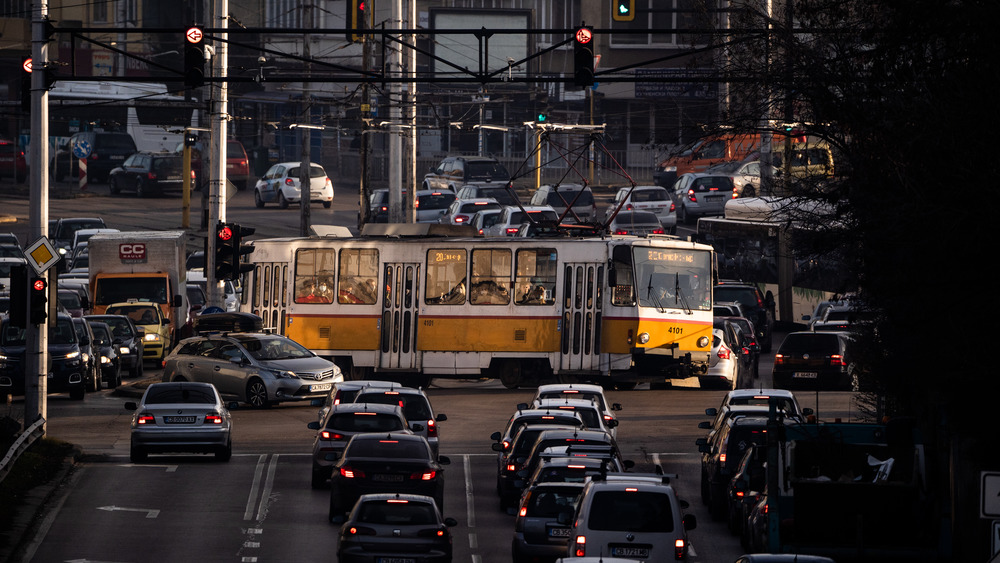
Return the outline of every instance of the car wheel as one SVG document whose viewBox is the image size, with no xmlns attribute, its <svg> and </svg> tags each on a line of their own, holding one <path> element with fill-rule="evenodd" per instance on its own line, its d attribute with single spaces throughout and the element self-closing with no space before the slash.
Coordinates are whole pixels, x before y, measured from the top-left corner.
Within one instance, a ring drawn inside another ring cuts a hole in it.
<svg viewBox="0 0 1000 563">
<path fill-rule="evenodd" d="M 230 439 L 222 450 L 215 452 L 215 457 L 216 461 L 227 462 L 231 459 L 232 455 L 232 444 Z"/>
<path fill-rule="evenodd" d="M 752 185 L 747 185 L 743 188 L 741 196 L 750 198 L 756 196 L 756 188 Z"/>
<path fill-rule="evenodd" d="M 269 404 L 267 393 L 267 389 L 263 382 L 259 378 L 254 378 L 247 384 L 246 395 L 246 402 L 254 408 L 266 408 Z"/>
<path fill-rule="evenodd" d="M 254 197 L 255 206 L 258 208 L 265 208 L 265 203 L 262 198 L 259 190 L 255 190 Z"/>
<path fill-rule="evenodd" d="M 100 368 L 96 366 L 91 368 L 91 391 L 95 392 L 99 392 L 102 388 L 102 381 Z"/>
<path fill-rule="evenodd" d="M 323 207 L 327 209 L 331 208 L 332 206 L 332 201 L 324 201 L 323 203 Z"/>
<path fill-rule="evenodd" d="M 121 192 L 121 188 L 118 180 L 116 177 L 112 177 L 109 182 L 109 187 L 111 195 L 116 195 Z"/>
<path fill-rule="evenodd" d="M 284 193 L 279 191 L 278 204 L 279 202 L 279 208 L 283 209 L 287 209 L 289 207 L 289 203 L 287 199 L 285 198 Z"/>
<path fill-rule="evenodd" d="M 130 444 L 130 461 L 133 463 L 144 463 L 147 459 L 147 454 L 142 448 L 134 444 Z"/>
</svg>

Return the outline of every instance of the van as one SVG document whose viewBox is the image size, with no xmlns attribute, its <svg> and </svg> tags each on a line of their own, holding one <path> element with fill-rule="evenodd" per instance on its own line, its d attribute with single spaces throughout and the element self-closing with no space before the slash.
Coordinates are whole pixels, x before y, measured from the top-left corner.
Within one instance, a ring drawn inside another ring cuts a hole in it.
<svg viewBox="0 0 1000 563">
<path fill-rule="evenodd" d="M 657 165 L 653 175 L 654 183 L 665 188 L 672 187 L 680 175 L 692 172 L 703 172 L 713 165 L 726 161 L 742 161 L 760 148 L 760 135 L 754 134 L 725 133 L 706 137 L 679 149 Z"/>
<path fill-rule="evenodd" d="M 811 142 L 794 142 L 791 147 L 791 161 L 788 165 L 788 174 L 792 177 L 797 178 L 820 177 L 818 178 L 830 177 L 834 176 L 834 157 L 829 145 L 824 141 L 817 141 Z M 785 143 L 776 143 L 773 148 L 772 164 L 780 170 L 785 170 Z"/>
<path fill-rule="evenodd" d="M 551 206 L 564 221 L 584 223 L 594 220 L 596 216 L 596 203 L 590 187 L 577 184 L 558 184 L 556 185 L 544 185 L 538 188 L 531 197 L 529 205 L 534 206 Z M 568 206 L 573 203 L 572 212 L 566 213 Z"/>
</svg>

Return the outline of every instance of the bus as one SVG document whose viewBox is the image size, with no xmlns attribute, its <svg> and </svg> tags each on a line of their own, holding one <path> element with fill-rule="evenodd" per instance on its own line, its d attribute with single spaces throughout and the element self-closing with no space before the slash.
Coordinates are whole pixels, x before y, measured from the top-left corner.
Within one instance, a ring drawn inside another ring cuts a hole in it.
<svg viewBox="0 0 1000 563">
<path fill-rule="evenodd" d="M 713 247 L 717 254 L 719 278 L 755 283 L 765 292 L 776 297 L 776 319 L 791 323 L 798 322 L 812 314 L 819 303 L 857 290 L 857 283 L 848 278 L 844 257 L 835 249 L 824 250 L 817 243 L 823 236 L 823 231 L 817 227 L 816 218 L 827 215 L 819 206 L 795 201 L 788 198 L 761 197 L 735 199 L 727 202 L 724 216 L 699 218 L 694 239 Z"/>
<path fill-rule="evenodd" d="M 176 146 L 182 142 L 184 128 L 196 126 L 199 121 L 198 103 L 168 89 L 165 84 L 104 81 L 99 82 L 81 81 L 57 81 L 49 92 L 49 128 L 51 152 L 66 142 L 73 133 L 90 130 L 107 131 L 125 131 L 131 135 L 139 151 L 174 151 Z"/>
<path fill-rule="evenodd" d="M 712 338 L 712 293 L 715 258 L 712 247 L 665 236 L 625 237 L 483 238 L 467 228 L 432 224 L 368 224 L 360 237 L 320 236 L 254 240 L 253 270 L 244 276 L 241 310 L 261 316 L 265 328 L 292 338 L 318 354 L 335 360 L 349 379 L 397 378 L 408 384 L 425 385 L 433 378 L 496 378 L 510 389 L 553 379 L 564 382 L 589 381 L 607 386 L 631 388 L 644 380 L 660 386 L 670 379 L 698 376 L 707 370 Z"/>
</svg>

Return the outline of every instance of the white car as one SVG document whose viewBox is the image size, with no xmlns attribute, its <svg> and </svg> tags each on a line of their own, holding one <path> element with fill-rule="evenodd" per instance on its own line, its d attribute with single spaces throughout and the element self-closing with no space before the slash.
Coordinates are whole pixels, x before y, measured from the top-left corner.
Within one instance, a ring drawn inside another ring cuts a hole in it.
<svg viewBox="0 0 1000 563">
<path fill-rule="evenodd" d="M 677 219 L 675 209 L 675 205 L 666 188 L 651 185 L 647 186 L 624 187 L 618 190 L 613 201 L 606 210 L 605 221 L 620 207 L 619 213 L 629 211 L 645 211 L 654 213 L 662 226 L 671 234 L 676 234 Z"/>
<path fill-rule="evenodd" d="M 601 411 L 605 421 L 617 420 L 614 412 L 622 409 L 621 403 L 607 403 L 603 389 L 600 385 L 577 383 L 540 384 L 531 403 L 537 406 L 541 400 L 547 399 L 570 398 L 594 401 Z"/>
<path fill-rule="evenodd" d="M 498 209 L 502 206 L 493 198 L 469 199 L 455 199 L 438 221 L 442 224 L 457 225 L 465 225 L 469 224 L 474 214 L 479 211 L 486 209 Z"/>
<path fill-rule="evenodd" d="M 535 409 L 560 410 L 577 413 L 583 421 L 588 430 L 597 430 L 606 432 L 613 437 L 616 437 L 618 423 L 617 419 L 608 420 L 604 418 L 604 412 L 595 400 L 589 399 L 554 398 L 538 400 L 535 405 Z"/>
<path fill-rule="evenodd" d="M 521 224 L 528 222 L 554 222 L 558 220 L 558 215 L 552 206 L 527 206 L 522 208 L 514 206 L 509 206 L 502 208 L 500 216 L 495 223 L 482 233 L 486 236 L 517 236 Z"/>
<path fill-rule="evenodd" d="M 302 198 L 300 187 L 301 162 L 284 162 L 273 165 L 262 178 L 257 181 L 254 190 L 255 205 L 259 208 L 263 208 L 266 203 L 278 203 L 280 208 L 285 209 L 292 203 L 300 203 Z M 322 203 L 324 208 L 331 208 L 334 195 L 332 182 L 322 166 L 315 163 L 310 163 L 310 201 Z"/>
</svg>

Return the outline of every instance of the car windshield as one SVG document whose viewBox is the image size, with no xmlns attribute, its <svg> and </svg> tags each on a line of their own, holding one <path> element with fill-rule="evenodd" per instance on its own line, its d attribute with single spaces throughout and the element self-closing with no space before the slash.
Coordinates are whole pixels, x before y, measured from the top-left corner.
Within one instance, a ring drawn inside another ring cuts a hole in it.
<svg viewBox="0 0 1000 563">
<path fill-rule="evenodd" d="M 67 309 L 79 309 L 82 307 L 79 295 L 74 292 L 60 292 L 58 294 L 58 301 Z"/>
<path fill-rule="evenodd" d="M 731 302 L 737 302 L 744 308 L 756 309 L 759 307 L 756 292 L 751 288 L 746 288 L 719 286 L 715 286 L 714 291 L 714 298 L 716 301 Z"/>
<path fill-rule="evenodd" d="M 157 307 L 146 305 L 123 305 L 115 307 L 108 307 L 107 312 L 109 314 L 128 316 L 132 321 L 138 325 L 149 325 L 158 323 Z"/>
<path fill-rule="evenodd" d="M 321 178 L 326 177 L 326 173 L 323 168 L 317 165 L 312 165 L 310 168 L 310 178 Z M 296 166 L 289 169 L 286 175 L 287 177 L 296 179 L 300 177 L 300 166 Z"/>
<path fill-rule="evenodd" d="M 216 396 L 211 392 L 210 387 L 202 386 L 190 386 L 176 385 L 162 386 L 154 385 L 148 388 L 144 401 L 146 405 L 155 404 L 172 404 L 179 403 L 212 404 L 216 403 Z"/>
<path fill-rule="evenodd" d="M 246 336 L 239 339 L 240 343 L 254 359 L 265 361 L 272 360 L 292 359 L 314 357 L 313 353 L 292 340 L 277 336 Z"/>
<path fill-rule="evenodd" d="M 838 338 L 835 334 L 807 333 L 801 334 L 792 334 L 788 335 L 780 347 L 779 353 L 784 354 L 799 354 L 804 353 L 830 355 L 840 353 L 839 349 Z"/>
<path fill-rule="evenodd" d="M 723 191 L 733 191 L 733 183 L 731 178 L 727 176 L 708 176 L 698 178 L 694 180 L 693 185 L 691 189 L 696 192 Z"/>
<path fill-rule="evenodd" d="M 732 398 L 728 404 L 730 405 L 768 406 L 770 400 L 776 400 L 778 405 L 777 408 L 787 413 L 795 413 L 796 411 L 792 399 L 780 397 L 772 397 L 765 395 L 750 396 L 749 395 Z"/>
<path fill-rule="evenodd" d="M 472 180 L 480 180 L 503 181 L 509 180 L 510 176 L 506 169 L 499 162 L 466 162 L 465 180 L 468 181 Z"/>
<path fill-rule="evenodd" d="M 112 331 L 113 336 L 127 338 L 131 337 L 133 333 L 131 326 L 127 320 L 123 318 L 114 318 L 108 317 L 106 318 L 100 318 L 101 322 L 108 324 Z"/>
<path fill-rule="evenodd" d="M 455 200 L 455 194 L 448 192 L 419 195 L 416 205 L 419 210 L 430 210 L 447 209 L 451 203 Z"/>
<path fill-rule="evenodd" d="M 26 330 L 23 328 L 15 326 L 9 323 L 5 323 L 0 341 L 0 345 L 7 346 L 25 346 Z"/>
<path fill-rule="evenodd" d="M 359 440 L 355 437 L 349 444 L 345 452 L 345 457 L 389 458 L 402 459 L 417 459 L 430 460 L 430 451 L 425 442 L 410 440 L 378 439 L 367 439 Z"/>
<path fill-rule="evenodd" d="M 666 189 L 650 189 L 646 190 L 637 190 L 633 191 L 631 198 L 633 202 L 665 201 L 669 199 Z"/>
<path fill-rule="evenodd" d="M 555 517 L 564 512 L 570 513 L 574 510 L 582 488 L 574 487 L 551 488 L 536 490 L 529 498 L 527 512 L 528 516 L 549 517 Z"/>
<path fill-rule="evenodd" d="M 338 413 L 331 416 L 327 423 L 326 428 L 348 432 L 383 432 L 403 430 L 404 426 L 399 417 L 388 414 L 367 412 L 359 413 L 350 412 L 348 413 Z"/>
<path fill-rule="evenodd" d="M 568 204 L 572 203 L 574 207 L 589 206 L 594 206 L 594 200 L 593 193 L 589 190 L 581 192 L 577 190 L 566 189 L 558 191 L 550 191 L 547 197 L 547 204 L 555 208 L 565 208 Z"/>
<path fill-rule="evenodd" d="M 489 198 L 495 199 L 502 205 L 508 206 L 511 205 L 517 205 L 517 198 L 505 188 L 480 188 L 478 197 Z"/>
<path fill-rule="evenodd" d="M 67 221 L 58 223 L 58 231 L 54 238 L 60 239 L 71 240 L 77 230 L 88 229 L 107 228 L 103 221 L 95 220 L 82 220 L 80 221 Z"/>
<path fill-rule="evenodd" d="M 430 503 L 398 500 L 394 500 L 390 502 L 380 501 L 364 502 L 360 508 L 357 519 L 358 523 L 392 525 L 435 525 L 439 523 L 433 506 Z"/>
<path fill-rule="evenodd" d="M 90 325 L 94 336 L 94 343 L 100 346 L 106 346 L 111 344 L 112 340 L 111 336 L 105 324 L 95 324 Z"/>
<path fill-rule="evenodd" d="M 69 318 L 59 318 L 55 324 L 49 323 L 49 344 L 72 344 L 77 342 L 75 330 Z"/>
<path fill-rule="evenodd" d="M 114 303 L 128 300 L 149 301 L 157 303 L 167 303 L 167 278 L 162 277 L 135 278 L 131 277 L 106 277 L 98 279 L 94 301 L 95 305 L 110 305 Z"/>
<path fill-rule="evenodd" d="M 674 528 L 673 516 L 669 497 L 667 493 L 639 491 L 596 491 L 590 510 L 589 527 L 593 530 L 649 533 L 654 532 L 671 532 Z"/>
<path fill-rule="evenodd" d="M 533 220 L 536 221 L 553 221 L 558 220 L 558 216 L 553 210 L 540 210 L 538 211 L 518 211 L 511 213 L 510 225 L 516 225 Z M 528 218 L 530 214 L 531 219 Z"/>
</svg>

